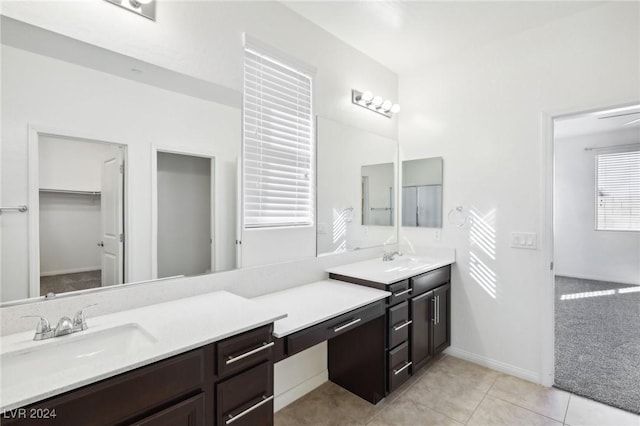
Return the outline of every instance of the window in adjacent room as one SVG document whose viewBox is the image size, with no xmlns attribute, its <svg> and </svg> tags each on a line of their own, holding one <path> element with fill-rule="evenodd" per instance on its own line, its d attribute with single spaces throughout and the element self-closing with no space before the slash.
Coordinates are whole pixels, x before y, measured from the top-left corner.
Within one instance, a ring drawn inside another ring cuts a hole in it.
<svg viewBox="0 0 640 426">
<path fill-rule="evenodd" d="M 244 52 L 244 109 L 243 120 L 244 228 L 255 228 L 294 226 L 307 226 L 313 224 L 314 195 L 313 177 L 314 173 L 314 138 L 312 116 L 312 77 L 296 66 L 247 45 Z"/>
<path fill-rule="evenodd" d="M 640 231 L 640 150 L 596 155 L 596 230 L 631 231 Z"/>
</svg>

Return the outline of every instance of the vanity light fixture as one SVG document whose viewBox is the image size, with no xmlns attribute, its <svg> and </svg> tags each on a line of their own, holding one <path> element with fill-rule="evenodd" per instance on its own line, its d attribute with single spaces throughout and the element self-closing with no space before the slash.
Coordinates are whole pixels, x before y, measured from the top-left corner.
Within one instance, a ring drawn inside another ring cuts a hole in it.
<svg viewBox="0 0 640 426">
<path fill-rule="evenodd" d="M 368 109 L 390 118 L 391 118 L 393 114 L 400 112 L 400 107 L 398 104 L 394 104 L 389 100 L 385 100 L 380 96 L 374 96 L 372 92 L 369 91 L 361 92 L 352 88 L 352 103 Z"/>
<path fill-rule="evenodd" d="M 156 0 L 104 0 L 110 3 L 114 4 L 132 12 L 138 14 L 151 20 L 155 21 L 156 7 Z"/>
</svg>

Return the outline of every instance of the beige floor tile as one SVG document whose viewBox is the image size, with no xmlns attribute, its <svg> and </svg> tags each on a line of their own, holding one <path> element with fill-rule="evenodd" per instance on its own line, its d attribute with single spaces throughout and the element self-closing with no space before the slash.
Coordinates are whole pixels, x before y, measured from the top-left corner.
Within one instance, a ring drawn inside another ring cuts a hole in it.
<svg viewBox="0 0 640 426">
<path fill-rule="evenodd" d="M 626 411 L 622 410 L 572 394 L 570 398 L 565 424 L 573 426 L 640 426 L 640 416 L 634 414 Z"/>
<path fill-rule="evenodd" d="M 463 382 L 465 386 L 481 392 L 487 392 L 498 377 L 503 376 L 503 374 L 467 361 L 451 356 L 446 356 L 431 366 L 423 376 L 425 378 L 429 375 L 435 375 L 446 380 L 453 380 Z M 433 380 L 431 377 L 429 380 Z"/>
<path fill-rule="evenodd" d="M 489 395 L 506 401 L 559 421 L 563 422 L 565 417 L 570 395 L 569 393 L 553 388 L 549 388 L 511 376 L 503 375 L 497 379 L 489 391 Z"/>
<path fill-rule="evenodd" d="M 535 413 L 502 400 L 487 396 L 482 402 L 467 423 L 468 426 L 485 426 L 489 425 L 494 426 L 514 426 L 518 425 L 535 426 L 561 426 L 562 422 L 557 422 L 551 419 Z"/>
<path fill-rule="evenodd" d="M 454 376 L 450 376 L 439 373 L 434 373 L 428 372 L 404 393 L 403 397 L 421 405 L 427 406 L 456 420 L 463 423 L 469 418 L 485 395 L 485 392 L 478 390 L 471 386 L 466 386 L 465 381 Z"/>
<path fill-rule="evenodd" d="M 462 424 L 444 415 L 404 397 L 400 397 L 392 404 L 383 410 L 370 421 L 366 426 L 417 426 L 421 425 L 438 426 L 462 426 Z"/>
<path fill-rule="evenodd" d="M 276 413 L 274 420 L 276 426 L 289 426 L 312 425 L 324 426 L 363 425 L 374 414 L 374 406 L 330 382 L 328 382 Z"/>
</svg>

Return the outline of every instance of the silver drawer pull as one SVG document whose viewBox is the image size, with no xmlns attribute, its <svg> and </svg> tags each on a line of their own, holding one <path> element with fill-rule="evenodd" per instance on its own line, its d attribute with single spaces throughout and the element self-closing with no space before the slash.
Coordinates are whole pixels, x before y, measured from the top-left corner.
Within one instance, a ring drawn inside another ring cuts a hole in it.
<svg viewBox="0 0 640 426">
<path fill-rule="evenodd" d="M 263 342 L 262 346 L 237 356 L 228 356 L 227 360 L 226 361 L 226 365 L 232 364 L 233 363 L 250 356 L 271 347 L 276 343 L 274 342 L 269 342 L 271 343 Z"/>
<path fill-rule="evenodd" d="M 234 415 L 229 414 L 225 424 L 228 425 L 244 416 L 272 400 L 273 400 L 274 396 L 272 395 L 267 397 L 263 394 L 262 400 L 254 405 L 250 407 L 238 414 L 234 416 Z"/>
<path fill-rule="evenodd" d="M 392 370 L 394 371 L 394 375 L 397 375 L 406 369 L 413 364 L 411 363 L 413 362 L 407 362 L 403 367 L 397 370 L 396 369 Z"/>
<path fill-rule="evenodd" d="M 394 326 L 394 331 L 397 331 L 407 326 L 412 323 L 412 320 L 409 320 L 407 321 L 401 325 L 397 326 Z"/>
<path fill-rule="evenodd" d="M 333 330 L 334 332 L 338 332 L 355 324 L 361 321 L 361 318 L 358 318 L 354 320 L 349 322 L 348 323 L 334 328 Z"/>
<path fill-rule="evenodd" d="M 406 294 L 411 293 L 412 289 L 408 289 L 398 293 L 393 293 L 394 298 L 395 297 L 398 297 L 403 295 Z"/>
</svg>

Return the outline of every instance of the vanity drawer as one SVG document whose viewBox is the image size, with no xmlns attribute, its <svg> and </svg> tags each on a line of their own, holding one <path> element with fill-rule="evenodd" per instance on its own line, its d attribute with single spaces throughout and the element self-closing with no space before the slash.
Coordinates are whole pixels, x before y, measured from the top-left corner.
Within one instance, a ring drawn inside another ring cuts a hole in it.
<svg viewBox="0 0 640 426">
<path fill-rule="evenodd" d="M 389 392 L 393 392 L 395 390 L 410 377 L 411 362 L 409 360 L 409 346 L 407 341 L 394 349 L 389 351 L 388 356 L 388 376 Z"/>
<path fill-rule="evenodd" d="M 409 305 L 408 301 L 405 301 L 388 309 L 388 348 L 392 348 L 404 342 L 408 339 L 411 321 L 409 319 Z"/>
<path fill-rule="evenodd" d="M 388 306 L 393 306 L 399 303 L 404 301 L 410 297 L 412 291 L 409 286 L 409 281 L 408 279 L 389 285 L 387 290 L 393 294 L 387 298 L 387 302 Z"/>
<path fill-rule="evenodd" d="M 236 426 L 269 426 L 273 424 L 273 376 L 272 365 L 268 360 L 248 370 L 216 385 L 216 425 L 221 426 L 231 425 Z"/>
<path fill-rule="evenodd" d="M 411 278 L 411 284 L 413 291 L 411 296 L 416 296 L 448 282 L 450 281 L 450 265 L 422 274 L 415 277 Z"/>
<path fill-rule="evenodd" d="M 273 325 L 267 325 L 221 341 L 217 345 L 217 374 L 220 379 L 241 371 L 265 360 L 271 359 L 274 345 L 272 334 Z"/>
<path fill-rule="evenodd" d="M 377 317 L 384 315 L 384 306 L 383 301 L 379 301 L 354 310 L 291 335 L 287 337 L 287 355 L 292 355 L 326 340 L 347 332 Z"/>
</svg>

